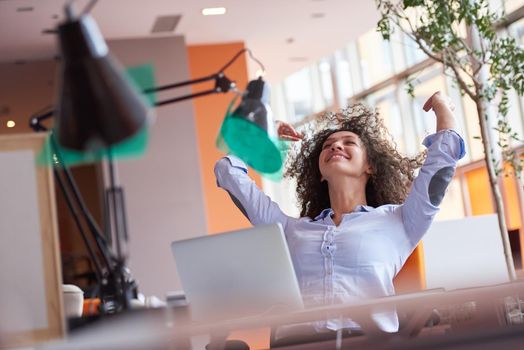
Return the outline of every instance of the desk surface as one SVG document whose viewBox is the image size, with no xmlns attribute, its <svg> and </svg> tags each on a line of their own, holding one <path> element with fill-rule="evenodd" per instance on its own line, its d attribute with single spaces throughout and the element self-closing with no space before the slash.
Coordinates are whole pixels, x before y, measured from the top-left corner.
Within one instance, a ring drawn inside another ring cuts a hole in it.
<svg viewBox="0 0 524 350">
<path fill-rule="evenodd" d="M 70 336 L 67 341 L 44 345 L 41 349 L 105 349 L 165 347 L 169 344 L 189 344 L 188 339 L 209 334 L 224 335 L 234 330 L 251 329 L 312 321 L 336 314 L 354 319 L 361 324 L 366 335 L 357 340 L 362 347 L 371 346 L 378 348 L 396 349 L 400 343 L 405 348 L 423 348 L 422 344 L 427 344 L 425 339 L 444 342 L 465 341 L 475 342 L 485 338 L 485 343 L 489 343 L 489 336 L 496 337 L 505 334 L 520 341 L 524 338 L 524 324 L 508 327 L 500 313 L 504 298 L 508 296 L 520 296 L 524 299 L 524 281 L 500 285 L 451 291 L 432 290 L 420 293 L 394 296 L 373 300 L 368 300 L 348 305 L 338 305 L 309 309 L 298 312 L 246 317 L 240 319 L 222 320 L 218 322 L 190 322 L 183 310 L 170 308 L 138 311 L 112 317 L 95 325 Z M 410 312 L 414 315 L 423 316 L 429 310 L 471 302 L 475 302 L 475 315 L 468 322 L 466 327 L 459 327 L 450 334 L 419 337 L 413 336 L 413 331 L 421 327 L 420 322 L 425 322 L 424 317 L 419 317 L 411 328 L 394 334 L 387 334 L 380 332 L 369 316 L 373 309 L 388 306 L 395 306 L 398 312 Z M 523 333 L 519 336 L 513 333 L 517 330 Z M 178 345 L 177 349 L 186 347 Z"/>
</svg>

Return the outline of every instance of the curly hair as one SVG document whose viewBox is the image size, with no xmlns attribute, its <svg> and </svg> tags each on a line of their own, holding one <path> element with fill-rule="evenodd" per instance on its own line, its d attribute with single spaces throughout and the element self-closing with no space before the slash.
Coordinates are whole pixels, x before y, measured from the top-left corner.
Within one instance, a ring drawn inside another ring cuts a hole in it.
<svg viewBox="0 0 524 350">
<path fill-rule="evenodd" d="M 297 186 L 297 197 L 301 210 L 300 216 L 316 217 L 322 210 L 331 207 L 327 181 L 322 181 L 318 161 L 324 141 L 333 133 L 339 131 L 350 131 L 358 135 L 365 148 L 372 173 L 366 185 L 366 197 L 368 205 L 376 207 L 386 204 L 400 204 L 405 200 L 414 178 L 414 171 L 421 166 L 425 158 L 425 151 L 412 158 L 402 156 L 396 149 L 396 145 L 378 113 L 362 104 L 358 103 L 341 110 L 337 113 L 328 112 L 321 116 L 314 124 L 309 126 L 310 130 L 302 142 L 300 148 L 294 150 L 296 154 L 289 159 L 286 170 L 285 176 L 296 180 Z"/>
</svg>

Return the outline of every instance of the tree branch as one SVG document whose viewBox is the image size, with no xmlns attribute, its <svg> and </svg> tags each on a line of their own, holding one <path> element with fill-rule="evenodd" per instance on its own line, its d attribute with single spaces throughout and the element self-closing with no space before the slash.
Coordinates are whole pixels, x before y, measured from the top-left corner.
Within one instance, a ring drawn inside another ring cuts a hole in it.
<svg viewBox="0 0 524 350">
<path fill-rule="evenodd" d="M 432 52 L 424 46 L 422 42 L 422 38 L 416 35 L 416 31 L 411 21 L 407 16 L 402 14 L 400 10 L 399 12 L 399 4 L 397 4 L 396 9 L 395 17 L 394 21 L 398 28 L 408 36 L 412 40 L 413 40 L 426 55 L 437 62 L 441 63 L 445 66 L 447 66 L 451 68 L 460 87 L 472 100 L 475 100 L 476 96 L 472 90 L 468 87 L 466 83 L 462 78 L 455 64 L 456 63 L 446 62 L 443 56 L 440 57 L 436 54 Z M 409 26 L 411 32 L 409 32 L 402 27 L 399 22 L 398 18 L 404 19 Z M 473 76 L 463 69 L 462 70 L 475 81 L 474 75 Z M 464 42 L 463 44 L 467 46 Z"/>
<path fill-rule="evenodd" d="M 477 95 L 472 92 L 460 75 L 460 74 L 457 69 L 454 65 L 450 65 L 449 67 L 453 70 L 456 79 L 459 84 L 459 85 L 470 98 L 474 101 L 476 100 L 477 96 Z M 475 80 L 474 83 L 476 84 Z"/>
</svg>

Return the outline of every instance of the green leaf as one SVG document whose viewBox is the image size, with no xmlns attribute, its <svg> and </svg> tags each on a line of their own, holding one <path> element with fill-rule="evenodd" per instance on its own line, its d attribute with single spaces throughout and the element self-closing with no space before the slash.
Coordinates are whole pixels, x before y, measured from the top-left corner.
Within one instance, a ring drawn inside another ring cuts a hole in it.
<svg viewBox="0 0 524 350">
<path fill-rule="evenodd" d="M 424 0 L 403 0 L 403 6 L 404 8 L 415 7 L 419 6 L 424 5 Z"/>
</svg>

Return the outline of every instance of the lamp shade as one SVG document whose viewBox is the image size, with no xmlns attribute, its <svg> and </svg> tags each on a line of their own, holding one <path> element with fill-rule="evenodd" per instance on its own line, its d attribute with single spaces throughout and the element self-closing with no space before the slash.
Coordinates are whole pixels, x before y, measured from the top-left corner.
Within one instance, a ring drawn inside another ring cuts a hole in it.
<svg viewBox="0 0 524 350">
<path fill-rule="evenodd" d="M 123 74 L 121 67 L 114 59 L 110 57 L 108 49 L 93 19 L 88 14 L 75 19 L 69 19 L 58 27 L 59 43 L 61 54 L 61 74 L 56 124 L 55 125 L 58 143 L 63 147 L 76 150 L 96 150 L 116 144 L 132 136 L 145 126 L 150 111 L 140 95 Z"/>
<path fill-rule="evenodd" d="M 260 77 L 259 79 L 250 81 L 240 103 L 234 111 L 226 116 L 221 128 L 221 134 L 219 135 L 227 146 L 227 151 L 237 156 L 243 160 L 254 169 L 262 173 L 270 174 L 279 171 L 282 166 L 283 158 L 278 145 L 277 136 L 271 111 L 269 104 L 269 87 Z"/>
</svg>

